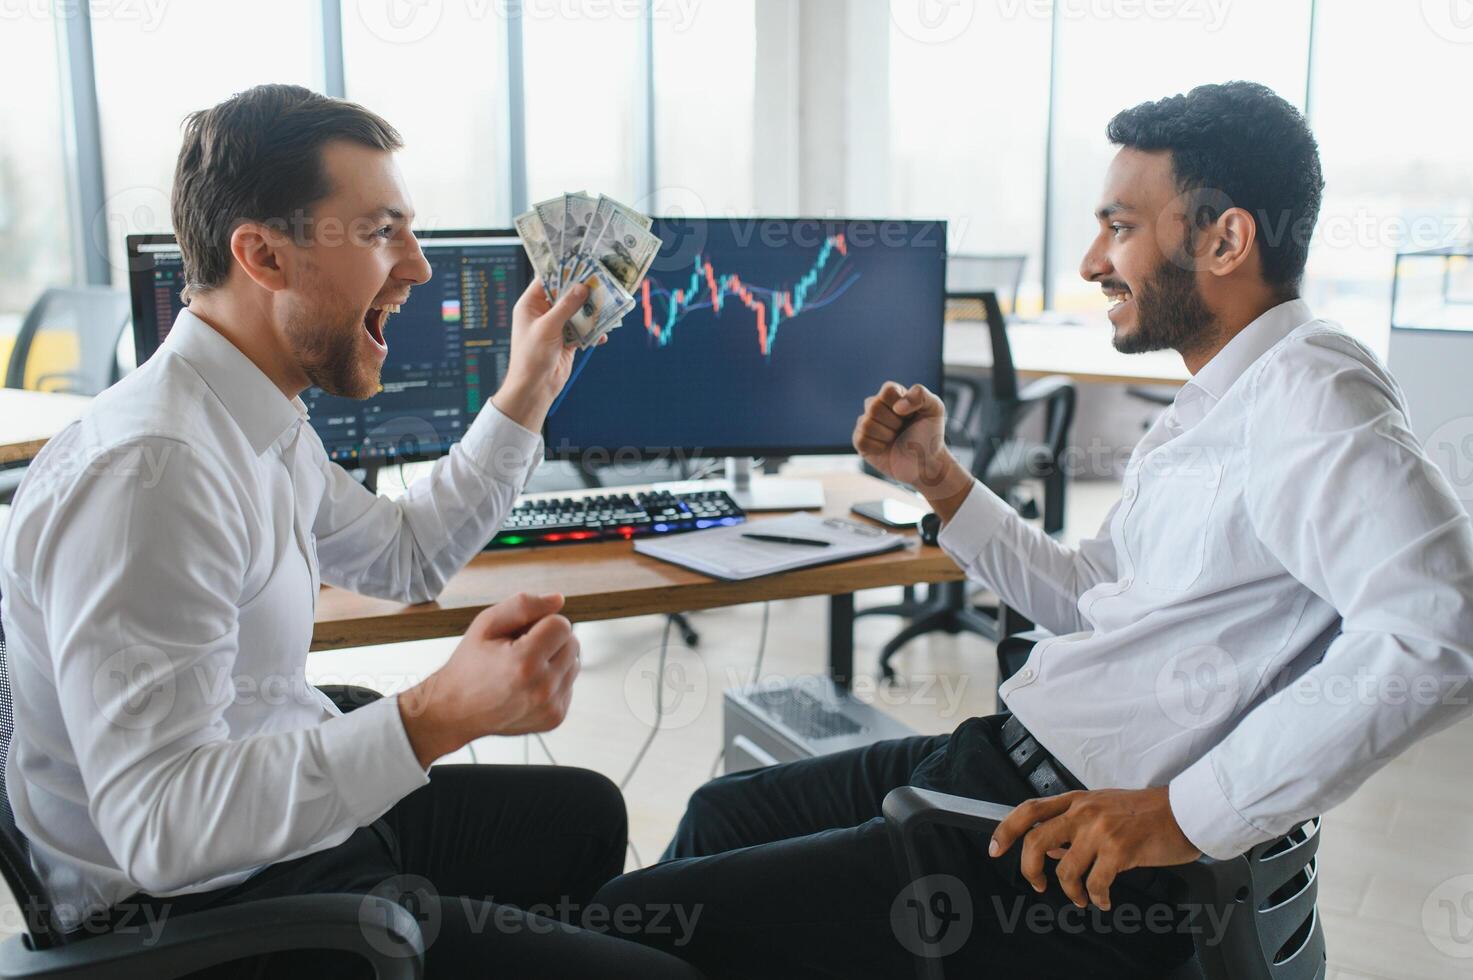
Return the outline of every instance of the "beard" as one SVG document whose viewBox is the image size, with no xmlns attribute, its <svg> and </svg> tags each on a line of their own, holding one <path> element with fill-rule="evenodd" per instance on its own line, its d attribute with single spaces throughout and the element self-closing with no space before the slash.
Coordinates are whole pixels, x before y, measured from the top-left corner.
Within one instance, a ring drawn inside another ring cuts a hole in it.
<svg viewBox="0 0 1473 980">
<path fill-rule="evenodd" d="M 1136 296 L 1137 322 L 1134 332 L 1123 335 L 1117 331 L 1112 343 L 1118 351 L 1129 354 L 1168 349 L 1187 351 L 1208 341 L 1214 317 L 1201 295 L 1189 257 L 1182 259 L 1166 257 L 1150 279 L 1144 283 Z"/>
<path fill-rule="evenodd" d="M 288 314 L 285 335 L 293 356 L 311 383 L 331 395 L 361 400 L 376 394 L 380 385 L 380 363 L 361 349 L 368 342 L 362 311 L 333 290 L 328 282 L 320 279 L 313 285 L 312 294 L 324 298 L 312 308 L 294 309 Z"/>
</svg>

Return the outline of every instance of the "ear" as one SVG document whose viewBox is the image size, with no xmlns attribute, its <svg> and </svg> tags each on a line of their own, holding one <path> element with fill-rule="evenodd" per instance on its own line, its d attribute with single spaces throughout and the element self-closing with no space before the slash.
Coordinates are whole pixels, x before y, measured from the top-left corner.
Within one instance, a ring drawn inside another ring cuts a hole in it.
<svg viewBox="0 0 1473 980">
<path fill-rule="evenodd" d="M 1257 226 L 1251 215 L 1244 208 L 1227 208 L 1210 227 L 1202 230 L 1199 236 L 1205 249 L 1199 260 L 1199 267 L 1204 268 L 1215 276 L 1224 277 L 1236 272 L 1250 258 L 1256 238 Z"/>
<path fill-rule="evenodd" d="M 258 286 L 273 292 L 286 288 L 287 284 L 285 252 L 290 243 L 288 236 L 266 223 L 247 221 L 237 225 L 231 234 L 230 243 L 231 252 L 237 264 Z"/>
</svg>

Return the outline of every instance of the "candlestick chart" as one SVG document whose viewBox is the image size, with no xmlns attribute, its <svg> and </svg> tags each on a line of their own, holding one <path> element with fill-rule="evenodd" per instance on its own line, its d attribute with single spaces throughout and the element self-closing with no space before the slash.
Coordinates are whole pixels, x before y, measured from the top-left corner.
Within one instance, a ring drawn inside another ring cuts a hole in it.
<svg viewBox="0 0 1473 980">
<path fill-rule="evenodd" d="M 580 354 L 561 400 L 549 416 L 545 435 L 551 456 L 634 447 L 642 452 L 680 447 L 703 454 L 753 455 L 843 451 L 865 398 L 890 379 L 940 388 L 946 230 L 944 222 L 787 219 L 656 219 L 652 230 L 664 242 L 622 326 L 608 335 L 608 343 Z"/>
<path fill-rule="evenodd" d="M 671 344 L 678 325 L 694 314 L 709 310 L 714 318 L 750 322 L 757 348 L 764 357 L 770 357 L 781 326 L 808 312 L 825 308 L 843 296 L 860 278 L 848 268 L 848 245 L 842 231 L 825 239 L 810 268 L 788 289 L 744 281 L 739 273 L 719 273 L 712 257 L 698 253 L 685 285 L 669 289 L 658 281 L 647 278 L 641 285 L 639 299 L 643 330 L 661 347 Z"/>
</svg>

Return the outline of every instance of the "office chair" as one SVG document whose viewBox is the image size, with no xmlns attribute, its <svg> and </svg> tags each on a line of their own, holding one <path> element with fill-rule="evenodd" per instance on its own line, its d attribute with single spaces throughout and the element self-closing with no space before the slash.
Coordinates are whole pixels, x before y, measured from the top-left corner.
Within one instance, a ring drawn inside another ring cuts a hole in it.
<svg viewBox="0 0 1473 980">
<path fill-rule="evenodd" d="M 946 378 L 948 412 L 954 396 L 959 410 L 965 405 L 964 418 L 948 421 L 947 437 L 972 474 L 1029 519 L 1040 515 L 1036 504 L 1022 489 L 1029 479 L 1043 478 L 1043 529 L 1053 535 L 1063 529 L 1067 475 L 1063 464 L 1078 394 L 1067 376 L 1047 376 L 1020 389 L 1007 338 L 1005 320 L 995 293 L 983 292 L 972 294 L 951 294 L 947 297 L 981 304 L 992 339 L 993 361 L 991 383 L 984 388 L 975 378 Z M 860 610 L 855 615 L 896 615 L 911 621 L 880 650 L 881 679 L 894 680 L 893 657 L 899 649 L 917 637 L 934 632 L 972 633 L 994 641 L 1003 635 L 998 626 L 1001 610 L 996 606 L 976 606 L 971 600 L 971 584 L 963 580 L 931 586 L 924 600 L 917 600 L 913 591 L 906 592 L 901 603 Z M 1044 443 L 1030 446 L 1017 438 L 1018 428 L 1040 407 L 1044 410 Z M 959 423 L 964 429 L 954 433 L 952 423 Z"/>
<path fill-rule="evenodd" d="M 7 366 L 5 387 L 27 388 L 27 371 L 32 355 L 54 337 L 69 345 L 75 345 L 75 355 L 68 366 L 42 373 L 30 380 L 30 387 L 36 390 L 89 395 L 96 395 L 121 378 L 115 350 L 130 318 L 130 304 L 127 292 L 102 287 L 59 287 L 47 289 L 33 305 L 22 322 Z"/>
<path fill-rule="evenodd" d="M 5 765 L 15 727 L 3 625 L 0 621 L 0 871 L 23 915 L 24 931 L 0 944 L 0 980 L 111 978 L 119 980 L 166 980 L 249 956 L 296 950 L 331 949 L 366 959 L 378 980 L 418 980 L 422 975 L 423 945 L 419 924 L 409 912 L 389 900 L 357 894 L 322 894 L 262 900 L 171 918 L 156 940 L 140 934 L 106 933 L 69 941 L 51 914 L 55 904 L 31 866 L 28 842 L 18 829 L 5 789 Z"/>
<path fill-rule="evenodd" d="M 120 372 L 116 356 L 117 344 L 130 318 L 128 293 L 100 287 L 48 288 L 30 308 L 20 327 L 6 368 L 5 387 L 24 389 L 33 354 L 54 343 L 75 348 L 75 354 L 65 367 L 44 372 L 31 379 L 33 389 L 94 396 L 118 380 Z M 25 465 L 0 469 L 0 504 L 10 502 L 26 471 Z"/>
<path fill-rule="evenodd" d="M 1220 937 L 1205 928 L 1194 932 L 1195 956 L 1160 980 L 1323 980 L 1327 973 L 1326 942 L 1316 903 L 1318 886 L 1317 859 L 1321 821 L 1317 816 L 1276 840 L 1257 845 L 1244 854 L 1225 862 L 1206 858 L 1171 869 L 1171 901 L 1179 907 L 1216 910 L 1210 921 L 1224 922 Z M 891 791 L 882 805 L 901 882 L 917 882 L 941 869 L 924 868 L 916 843 L 919 835 L 932 824 L 974 830 L 981 841 L 1012 809 L 1006 806 L 907 786 Z M 944 959 L 919 953 L 915 957 L 916 976 L 921 980 L 945 980 Z M 926 950 L 937 950 L 946 939 L 947 921 L 928 922 Z M 1025 656 L 1045 633 L 1034 631 L 1008 637 L 1006 641 Z M 923 893 L 911 896 L 920 912 L 935 908 Z"/>
</svg>

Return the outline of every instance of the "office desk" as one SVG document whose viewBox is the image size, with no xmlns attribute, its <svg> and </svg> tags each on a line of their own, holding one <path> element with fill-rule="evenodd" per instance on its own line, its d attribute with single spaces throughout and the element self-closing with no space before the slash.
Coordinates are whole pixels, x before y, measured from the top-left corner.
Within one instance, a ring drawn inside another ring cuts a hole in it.
<svg viewBox="0 0 1473 980">
<path fill-rule="evenodd" d="M 91 397 L 5 388 L 0 388 L 0 467 L 28 462 L 36 456 L 47 441 L 80 415 L 91 402 Z"/>
<path fill-rule="evenodd" d="M 312 650 L 461 635 L 481 609 L 523 591 L 531 593 L 560 592 L 567 598 L 563 613 L 575 622 L 689 611 L 771 600 L 820 595 L 830 595 L 830 668 L 835 678 L 847 683 L 853 678 L 853 592 L 863 589 L 961 580 L 964 575 L 941 549 L 918 544 L 904 550 L 739 582 L 725 582 L 635 553 L 627 541 L 512 549 L 478 555 L 448 583 L 437 602 L 410 605 L 366 597 L 335 588 L 324 588 L 319 597 Z M 885 497 L 915 499 L 875 478 L 855 473 L 823 474 L 826 498 L 825 515 L 847 516 L 851 503 Z M 754 513 L 750 519 L 754 524 L 775 515 Z"/>
<path fill-rule="evenodd" d="M 1008 335 L 1015 368 L 1021 378 L 1034 378 L 1055 374 L 1067 375 L 1081 382 L 1179 386 L 1191 377 L 1180 356 L 1171 350 L 1129 355 L 1120 353 L 1112 346 L 1109 323 L 1093 325 L 1016 323 L 1009 326 Z M 944 359 L 948 369 L 990 369 L 992 365 L 990 337 L 985 323 L 969 321 L 951 321 L 945 326 Z"/>
</svg>

